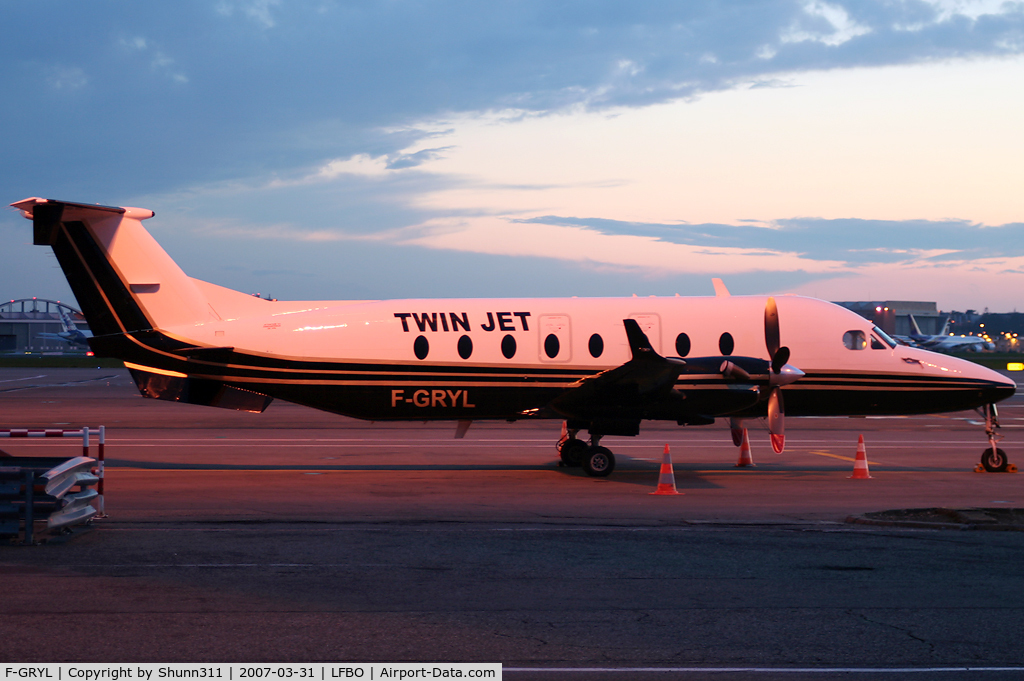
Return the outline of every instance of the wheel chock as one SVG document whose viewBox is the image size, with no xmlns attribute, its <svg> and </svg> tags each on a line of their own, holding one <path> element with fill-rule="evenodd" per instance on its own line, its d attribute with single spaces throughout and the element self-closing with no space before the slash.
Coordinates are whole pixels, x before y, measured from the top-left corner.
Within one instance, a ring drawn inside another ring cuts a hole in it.
<svg viewBox="0 0 1024 681">
<path fill-rule="evenodd" d="M 1004 472 L 1009 473 L 1018 473 L 1018 467 L 1014 464 L 1008 464 Z M 973 468 L 974 472 L 979 473 L 983 473 L 987 472 L 983 466 L 983 465 L 979 463 Z"/>
</svg>

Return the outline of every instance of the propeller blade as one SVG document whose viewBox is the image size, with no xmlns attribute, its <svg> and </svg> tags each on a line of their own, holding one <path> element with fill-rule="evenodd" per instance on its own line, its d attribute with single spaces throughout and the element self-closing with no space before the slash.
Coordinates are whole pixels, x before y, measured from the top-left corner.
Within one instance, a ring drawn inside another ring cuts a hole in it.
<svg viewBox="0 0 1024 681">
<path fill-rule="evenodd" d="M 774 297 L 768 297 L 765 310 L 765 340 L 769 358 L 773 360 L 780 347 L 780 339 L 779 320 L 777 306 Z"/>
<path fill-rule="evenodd" d="M 790 350 L 787 346 L 783 346 L 772 356 L 771 363 L 772 372 L 777 375 L 781 372 L 784 366 L 788 363 L 790 356 Z"/>
<path fill-rule="evenodd" d="M 777 454 L 781 454 L 784 449 L 785 440 L 784 431 L 784 403 L 780 388 L 775 387 L 771 391 L 768 402 L 768 426 L 772 448 Z"/>
<path fill-rule="evenodd" d="M 730 423 L 731 435 L 734 446 L 738 447 L 742 445 L 743 427 L 743 421 L 740 419 L 734 417 L 730 419 Z"/>
</svg>

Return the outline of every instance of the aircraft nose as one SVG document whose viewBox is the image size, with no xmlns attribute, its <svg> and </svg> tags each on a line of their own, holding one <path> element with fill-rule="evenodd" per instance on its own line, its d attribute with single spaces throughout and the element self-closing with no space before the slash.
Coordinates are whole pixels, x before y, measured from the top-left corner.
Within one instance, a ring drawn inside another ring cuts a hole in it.
<svg viewBox="0 0 1024 681">
<path fill-rule="evenodd" d="M 981 391 L 984 399 L 986 403 L 995 403 L 1013 396 L 1017 390 L 1017 385 L 1014 380 L 995 370 L 979 366 L 975 369 L 977 378 L 984 382 Z"/>
<path fill-rule="evenodd" d="M 993 386 L 988 390 L 993 394 L 992 403 L 1011 397 L 1016 393 L 1017 385 L 1015 381 L 996 372 L 994 372 L 999 378 L 993 382 Z"/>
</svg>

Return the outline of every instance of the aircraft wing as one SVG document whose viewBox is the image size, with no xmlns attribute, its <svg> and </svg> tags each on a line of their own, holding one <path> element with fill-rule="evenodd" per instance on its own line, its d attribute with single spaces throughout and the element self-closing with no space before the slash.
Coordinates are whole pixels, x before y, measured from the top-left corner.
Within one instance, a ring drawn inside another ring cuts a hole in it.
<svg viewBox="0 0 1024 681">
<path fill-rule="evenodd" d="M 621 393 L 637 396 L 670 392 L 676 380 L 687 364 L 684 360 L 676 358 L 665 358 L 656 353 L 647 337 L 633 318 L 623 320 L 633 359 L 624 364 L 580 380 L 571 389 L 572 400 L 586 399 L 604 394 Z"/>
<path fill-rule="evenodd" d="M 734 357 L 727 361 L 724 357 L 683 359 L 659 356 L 635 319 L 622 320 L 633 357 L 625 364 L 581 379 L 547 406 L 567 418 L 608 425 L 611 421 L 620 426 L 625 423 L 634 423 L 638 429 L 640 419 L 667 418 L 683 423 L 709 423 L 715 416 L 749 407 L 758 401 L 760 393 L 749 372 L 767 374 L 768 364 L 764 359 Z M 713 400 L 688 399 L 687 395 L 675 387 L 684 374 L 693 381 L 722 383 L 725 390 L 716 391 Z"/>
</svg>

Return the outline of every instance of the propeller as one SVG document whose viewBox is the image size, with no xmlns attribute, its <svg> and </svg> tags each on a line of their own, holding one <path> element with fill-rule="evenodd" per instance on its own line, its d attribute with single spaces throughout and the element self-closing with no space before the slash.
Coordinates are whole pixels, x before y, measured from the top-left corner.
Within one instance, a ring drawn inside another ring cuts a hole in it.
<svg viewBox="0 0 1024 681">
<path fill-rule="evenodd" d="M 772 447 L 776 454 L 781 454 L 784 450 L 785 443 L 784 426 L 784 403 L 779 386 L 771 388 L 768 401 L 768 426 Z"/>
<path fill-rule="evenodd" d="M 793 382 L 804 375 L 800 370 L 788 365 L 791 353 L 789 348 L 781 345 L 778 309 L 774 297 L 768 297 L 765 310 L 765 340 L 771 367 L 769 378 L 769 393 L 767 409 L 768 415 L 768 427 L 773 450 L 777 453 L 782 453 L 785 445 L 784 424 L 784 402 L 780 387 Z"/>
<path fill-rule="evenodd" d="M 731 435 L 734 446 L 740 447 L 742 443 L 743 429 L 744 428 L 742 419 L 734 417 L 730 418 L 730 425 Z"/>
<path fill-rule="evenodd" d="M 773 450 L 777 453 L 782 453 L 785 444 L 784 425 L 784 403 L 781 388 L 803 377 L 804 373 L 797 368 L 788 364 L 791 354 L 790 348 L 781 345 L 779 317 L 776 301 L 773 297 L 768 297 L 766 305 L 764 322 L 766 347 L 769 355 L 768 392 L 767 404 L 768 426 Z M 748 372 L 730 360 L 725 359 L 719 368 L 719 372 L 726 377 L 745 382 L 753 380 Z M 742 421 L 734 417 L 731 421 L 732 438 L 738 447 L 742 436 Z"/>
</svg>

